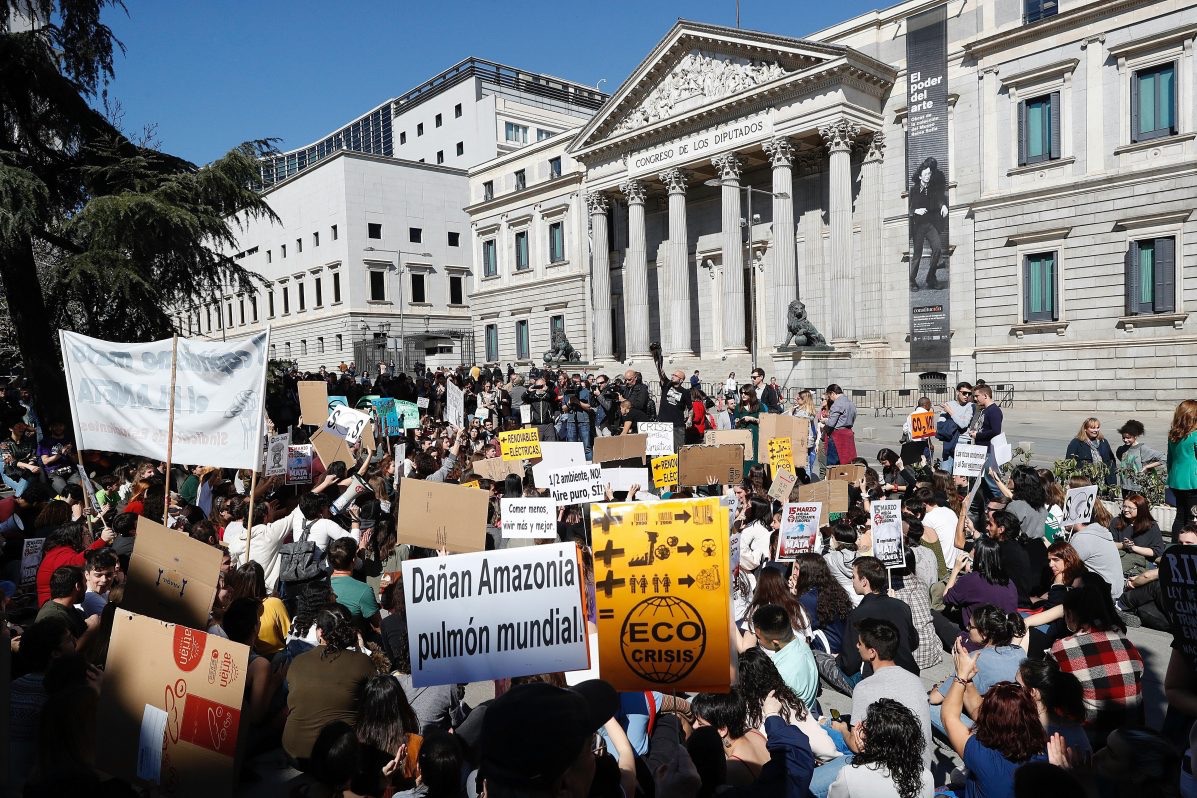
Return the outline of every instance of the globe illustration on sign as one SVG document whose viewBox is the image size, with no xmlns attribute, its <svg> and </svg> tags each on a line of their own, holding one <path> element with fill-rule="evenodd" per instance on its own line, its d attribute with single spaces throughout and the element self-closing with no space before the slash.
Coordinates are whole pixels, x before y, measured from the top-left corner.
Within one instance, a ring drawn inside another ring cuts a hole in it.
<svg viewBox="0 0 1197 798">
<path fill-rule="evenodd" d="M 689 674 L 697 665 L 705 651 L 706 637 L 705 625 L 695 607 L 684 600 L 673 596 L 653 596 L 643 600 L 632 609 L 623 623 L 620 639 L 621 652 L 626 663 L 631 670 L 645 680 L 663 685 L 676 683 Z"/>
</svg>

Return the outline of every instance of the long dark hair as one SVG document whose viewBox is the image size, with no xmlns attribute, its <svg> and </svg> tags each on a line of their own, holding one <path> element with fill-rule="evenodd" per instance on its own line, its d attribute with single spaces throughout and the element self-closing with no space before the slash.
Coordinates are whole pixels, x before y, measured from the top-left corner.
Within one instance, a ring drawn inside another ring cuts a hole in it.
<svg viewBox="0 0 1197 798">
<path fill-rule="evenodd" d="M 876 764 L 883 766 L 887 769 L 900 798 L 915 798 L 922 793 L 923 751 L 926 744 L 919 721 L 908 707 L 890 698 L 878 698 L 868 707 L 863 723 L 865 731 L 863 750 L 856 754 L 851 766 L 855 767 Z"/>
<path fill-rule="evenodd" d="M 816 615 L 818 626 L 824 627 L 846 619 L 854 607 L 851 598 L 840 583 L 835 580 L 824 558 L 817 553 L 809 552 L 796 555 L 795 566 L 800 570 L 795 592 L 800 596 L 812 590 L 816 593 Z"/>
<path fill-rule="evenodd" d="M 745 526 L 758 522 L 768 528 L 772 522 L 773 517 L 772 506 L 770 502 L 755 495 L 750 495 L 747 501 L 747 510 L 745 514 Z"/>
<path fill-rule="evenodd" d="M 987 643 L 996 647 L 1011 645 L 1014 639 L 1020 638 L 1026 634 L 1026 626 L 1021 616 L 1016 612 L 1008 613 L 994 605 L 986 604 L 974 608 L 970 617 L 970 622 L 977 630 Z"/>
<path fill-rule="evenodd" d="M 80 521 L 68 521 L 60 524 L 47 534 L 44 542 L 43 551 L 47 552 L 55 548 L 65 546 L 78 553 L 84 550 L 84 524 Z M 58 502 L 66 507 L 65 502 Z M 47 512 L 43 509 L 43 515 Z M 69 518 L 69 507 L 67 510 Z"/>
<path fill-rule="evenodd" d="M 806 719 L 808 712 L 805 702 L 785 682 L 774 663 L 760 647 L 752 647 L 741 653 L 738 658 L 739 669 L 736 685 L 744 699 L 747 713 L 747 723 L 750 728 L 759 727 L 763 721 L 762 712 L 763 702 L 771 690 L 790 715 L 789 721 L 794 722 Z"/>
<path fill-rule="evenodd" d="M 1085 709 L 1083 701 L 1083 688 L 1075 675 L 1061 670 L 1053 658 L 1046 657 L 1041 660 L 1025 659 L 1020 663 L 1019 672 L 1023 684 L 1029 689 L 1034 689 L 1039 692 L 1041 700 L 1049 714 L 1081 724 L 1085 719 Z"/>
<path fill-rule="evenodd" d="M 322 656 L 329 659 L 337 657 L 341 652 L 354 648 L 357 642 L 357 635 L 350 612 L 343 604 L 333 602 L 323 606 L 316 615 L 315 623 L 317 628 L 324 640 L 325 649 Z"/>
<path fill-rule="evenodd" d="M 1082 585 L 1067 592 L 1064 598 L 1063 605 L 1066 619 L 1071 615 L 1077 629 L 1084 627 L 1090 630 L 1126 633 L 1126 627 L 1119 615 L 1113 601 L 1108 582 L 1096 572 L 1086 571 L 1081 575 Z"/>
<path fill-rule="evenodd" d="M 407 734 L 418 734 L 420 730 L 419 722 L 401 685 L 391 674 L 374 676 L 362 682 L 357 691 L 359 711 L 356 730 L 359 741 L 380 751 L 393 755 Z"/>
<path fill-rule="evenodd" d="M 702 719 L 709 725 L 717 729 L 726 728 L 730 738 L 739 739 L 748 732 L 748 709 L 742 693 L 734 686 L 726 693 L 698 693 L 691 701 L 690 708 L 694 715 Z"/>
<path fill-rule="evenodd" d="M 752 601 L 745 616 L 750 618 L 757 609 L 766 605 L 776 605 L 782 607 L 786 612 L 793 630 L 802 630 L 807 628 L 802 616 L 801 606 L 789 588 L 784 574 L 775 567 L 766 567 L 761 571 Z"/>
<path fill-rule="evenodd" d="M 317 615 L 322 608 L 329 603 L 332 595 L 331 586 L 328 578 L 318 578 L 304 583 L 300 586 L 296 595 L 296 611 L 292 617 L 291 634 L 296 637 L 305 637 L 315 623 Z"/>
<path fill-rule="evenodd" d="M 991 584 L 1006 586 L 1011 582 L 1003 566 L 998 542 L 988 537 L 981 537 L 975 543 L 973 553 L 974 571 Z"/>
</svg>

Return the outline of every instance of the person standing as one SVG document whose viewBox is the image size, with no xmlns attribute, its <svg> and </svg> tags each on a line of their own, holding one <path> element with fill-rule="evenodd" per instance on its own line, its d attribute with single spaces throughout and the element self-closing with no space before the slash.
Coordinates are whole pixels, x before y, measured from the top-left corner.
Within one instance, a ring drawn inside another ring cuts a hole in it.
<svg viewBox="0 0 1197 798">
<path fill-rule="evenodd" d="M 734 419 L 736 429 L 749 430 L 752 435 L 751 450 L 746 452 L 745 463 L 745 471 L 757 464 L 757 455 L 759 440 L 759 427 L 760 415 L 764 408 L 763 404 L 759 401 L 756 391 L 750 386 L 745 386 L 740 392 L 740 401 L 735 410 Z"/>
<path fill-rule="evenodd" d="M 827 446 L 827 462 L 828 466 L 849 463 L 857 457 L 853 428 L 857 414 L 857 409 L 838 384 L 832 383 L 827 387 L 825 395 L 830 404 L 828 414 L 821 424 L 826 428 Z"/>
<path fill-rule="evenodd" d="M 970 426 L 974 413 L 975 407 L 973 403 L 973 386 L 967 382 L 959 382 L 956 387 L 954 399 L 939 406 L 942 412 L 936 426 L 936 438 L 943 443 L 943 467 L 948 473 L 952 472 L 953 453 L 961 436 Z"/>
<path fill-rule="evenodd" d="M 994 402 L 991 389 L 988 385 L 980 384 L 974 389 L 974 397 L 976 404 L 976 410 L 969 428 L 972 433 L 972 444 L 987 447 L 986 463 L 982 471 L 987 500 L 999 499 L 1002 495 L 993 477 L 989 474 L 989 470 L 997 467 L 992 448 L 992 440 L 1002 433 L 1003 414 L 1001 408 Z"/>
<path fill-rule="evenodd" d="M 1105 484 L 1112 486 L 1117 484 L 1117 465 L 1113 451 L 1102 433 L 1101 421 L 1095 417 L 1088 417 L 1082 424 L 1076 436 L 1068 444 L 1065 457 L 1073 459 L 1080 463 L 1102 463 L 1106 466 Z"/>
<path fill-rule="evenodd" d="M 663 368 L 663 356 L 659 344 L 652 347 L 654 363 L 657 369 L 661 386 L 661 395 L 657 415 L 657 421 L 671 423 L 673 427 L 674 451 L 679 453 L 684 444 L 686 413 L 689 400 L 689 392 L 685 389 L 686 377 L 682 369 L 676 367 L 668 377 Z"/>
<path fill-rule="evenodd" d="M 817 419 L 817 413 L 811 392 L 805 388 L 798 392 L 796 404 L 790 411 L 791 416 L 805 419 L 808 425 L 807 448 L 802 464 L 806 469 L 808 475 L 813 474 L 816 463 L 820 429 Z M 795 465 L 798 466 L 798 456 L 795 452 Z"/>
<path fill-rule="evenodd" d="M 764 370 L 758 367 L 751 372 L 752 383 L 760 402 L 763 411 L 770 413 L 781 413 L 781 394 L 774 385 L 766 383 Z"/>
<path fill-rule="evenodd" d="M 1131 418 L 1119 430 L 1123 444 L 1115 450 L 1118 472 L 1118 481 L 1124 495 L 1131 493 L 1139 493 L 1144 490 L 1139 480 L 1146 471 L 1165 467 L 1165 455 L 1148 447 L 1141 440 L 1145 433 L 1144 424 Z"/>
<path fill-rule="evenodd" d="M 1188 399 L 1181 402 L 1175 410 L 1168 438 L 1167 465 L 1169 474 L 1168 484 L 1176 498 L 1177 513 L 1172 528 L 1173 535 L 1177 537 L 1186 523 L 1194 519 L 1194 510 L 1197 506 L 1197 400 Z"/>
<path fill-rule="evenodd" d="M 624 384 L 620 392 L 632 403 L 633 408 L 650 417 L 653 413 L 650 393 L 642 378 L 641 374 L 633 369 L 627 369 L 624 374 Z"/>
</svg>

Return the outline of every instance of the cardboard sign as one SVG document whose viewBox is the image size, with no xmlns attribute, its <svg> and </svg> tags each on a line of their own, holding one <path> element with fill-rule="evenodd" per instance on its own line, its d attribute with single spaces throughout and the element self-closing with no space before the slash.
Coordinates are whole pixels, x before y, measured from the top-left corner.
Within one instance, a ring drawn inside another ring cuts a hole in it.
<svg viewBox="0 0 1197 798">
<path fill-rule="evenodd" d="M 297 385 L 300 407 L 301 424 L 315 426 L 323 425 L 328 417 L 329 409 L 329 399 L 327 391 L 327 383 L 322 380 L 319 381 L 298 381 Z"/>
<path fill-rule="evenodd" d="M 449 380 L 446 384 L 446 401 L 444 413 L 444 421 L 457 428 L 464 428 L 464 392 L 457 386 Z"/>
<path fill-rule="evenodd" d="M 522 425 L 526 425 L 531 424 L 531 413 L 532 409 L 530 405 L 523 404 L 519 408 L 519 412 Z"/>
<path fill-rule="evenodd" d="M 21 566 L 20 585 L 33 584 L 36 580 L 36 575 L 42 559 L 45 537 L 25 539 L 22 545 Z"/>
<path fill-rule="evenodd" d="M 901 511 L 901 502 L 897 500 L 879 500 L 871 502 L 872 518 L 872 534 L 873 554 L 889 569 L 905 569 L 905 555 Z"/>
<path fill-rule="evenodd" d="M 752 432 L 748 430 L 711 430 L 704 433 L 703 444 L 711 446 L 732 445 L 742 445 L 744 455 L 742 459 L 749 459 L 753 450 Z"/>
<path fill-rule="evenodd" d="M 501 458 L 477 459 L 471 464 L 475 475 L 496 482 L 501 482 L 509 475 L 515 475 L 523 479 L 524 475 L 524 469 L 522 463 L 517 461 L 508 461 Z"/>
<path fill-rule="evenodd" d="M 794 462 L 792 444 L 790 437 L 777 437 L 767 440 L 768 460 L 773 474 L 784 472 L 794 473 Z"/>
<path fill-rule="evenodd" d="M 802 461 L 797 465 L 803 465 L 810 446 L 810 419 L 780 414 L 762 413 L 759 418 L 758 447 L 757 462 L 767 462 L 768 441 L 777 437 L 788 437 L 791 442 L 791 449 L 795 457 Z"/>
<path fill-rule="evenodd" d="M 777 560 L 792 561 L 799 554 L 813 551 L 818 537 L 822 512 L 820 503 L 784 503 L 778 539 Z"/>
<path fill-rule="evenodd" d="M 953 476 L 979 477 L 983 474 L 987 453 L 987 447 L 961 443 L 956 446 L 953 456 Z"/>
<path fill-rule="evenodd" d="M 651 466 L 654 487 L 659 489 L 671 487 L 678 484 L 679 466 L 679 456 L 674 454 L 653 458 L 651 462 Z"/>
<path fill-rule="evenodd" d="M 1171 626 L 1174 637 L 1174 647 L 1182 653 L 1191 671 L 1197 669 L 1197 546 L 1172 545 L 1165 550 L 1159 562 L 1160 595 L 1158 601 Z"/>
<path fill-rule="evenodd" d="M 990 441 L 990 446 L 993 452 L 996 465 L 1000 467 L 1010 462 L 1013 456 L 1013 450 L 1004 433 L 1000 433 Z"/>
<path fill-rule="evenodd" d="M 171 530 L 145 517 L 140 517 L 137 522 L 135 543 L 130 562 L 122 609 L 164 621 L 202 629 L 206 628 L 218 584 L 222 554 L 220 549 L 193 539 L 183 533 Z"/>
<path fill-rule="evenodd" d="M 394 407 L 397 426 L 391 430 L 391 434 L 400 434 L 402 430 L 414 429 L 418 429 L 420 425 L 420 410 L 418 405 L 411 402 L 399 400 L 394 400 Z"/>
<path fill-rule="evenodd" d="M 405 560 L 402 567 L 413 685 L 417 687 L 481 681 L 515 676 L 589 668 L 585 602 L 576 545 L 552 544 L 459 555 L 434 559 Z"/>
<path fill-rule="evenodd" d="M 344 439 L 326 431 L 323 427 L 313 433 L 310 440 L 325 469 L 335 462 L 342 462 L 351 470 L 356 464 L 356 459 L 351 450 L 349 445 Z"/>
<path fill-rule="evenodd" d="M 915 440 L 923 440 L 934 437 L 936 433 L 936 422 L 938 414 L 931 411 L 912 413 L 909 417 L 911 429 L 911 438 Z"/>
<path fill-rule="evenodd" d="M 560 505 L 576 504 L 602 500 L 605 495 L 605 485 L 602 466 L 590 464 L 582 464 L 552 471 L 546 475 L 546 486 L 555 501 Z"/>
<path fill-rule="evenodd" d="M 831 481 L 844 481 L 854 483 L 859 483 L 864 479 L 866 467 L 859 465 L 836 465 L 834 466 L 829 466 L 827 470 L 826 480 Z"/>
<path fill-rule="evenodd" d="M 459 485 L 408 478 L 403 478 L 400 484 L 397 530 L 398 542 L 434 549 L 443 549 L 457 553 L 483 550 L 485 546 L 487 513 L 489 493 Z"/>
<path fill-rule="evenodd" d="M 592 462 L 598 463 L 635 458 L 639 458 L 643 462 L 646 455 L 647 434 L 629 434 L 626 435 L 599 437 L 594 440 L 592 447 Z"/>
<path fill-rule="evenodd" d="M 592 504 L 590 510 L 594 549 L 601 677 L 620 691 L 655 691 L 727 692 L 731 675 L 729 565 L 727 514 L 715 498 L 657 502 Z"/>
<path fill-rule="evenodd" d="M 541 461 L 532 467 L 534 483 L 537 487 L 543 489 L 547 488 L 547 477 L 550 472 L 572 465 L 579 465 L 587 463 L 584 445 L 580 442 L 556 442 L 542 441 L 540 445 L 541 451 Z"/>
<path fill-rule="evenodd" d="M 797 482 L 797 476 L 789 471 L 782 470 L 777 473 L 772 482 L 768 495 L 770 498 L 783 503 L 788 502 L 794 486 Z"/>
<path fill-rule="evenodd" d="M 501 508 L 501 530 L 503 538 L 524 539 L 557 539 L 557 504 L 552 498 L 502 498 L 500 502 Z"/>
<path fill-rule="evenodd" d="M 638 486 L 642 490 L 646 490 L 649 486 L 649 468 L 602 468 L 602 480 L 613 492 L 624 491 L 630 491 L 632 486 Z"/>
<path fill-rule="evenodd" d="M 501 450 L 502 458 L 506 460 L 517 460 L 532 459 L 541 457 L 541 447 L 538 428 L 503 431 L 498 434 Z"/>
<path fill-rule="evenodd" d="M 799 502 L 804 503 L 819 503 L 821 507 L 821 513 L 819 523 L 820 527 L 826 526 L 830 523 L 829 514 L 834 513 L 846 513 L 848 509 L 848 482 L 841 480 L 832 481 L 828 480 L 798 486 Z"/>
<path fill-rule="evenodd" d="M 346 406 L 339 405 L 332 408 L 322 430 L 331 435 L 341 438 L 351 446 L 359 442 L 366 425 L 370 423 L 370 416 L 360 411 L 352 409 Z"/>
<path fill-rule="evenodd" d="M 305 444 L 306 445 L 291 445 L 287 446 L 286 469 L 286 485 L 293 485 L 308 484 L 312 482 L 313 474 L 313 446 Z"/>
<path fill-rule="evenodd" d="M 154 786 L 154 794 L 177 798 L 207 798 L 214 795 L 233 795 L 237 787 L 237 773 L 234 766 L 247 676 L 249 648 L 219 636 L 139 615 L 123 606 L 116 611 L 97 710 L 95 755 L 106 773 L 143 787 Z"/>
<path fill-rule="evenodd" d="M 684 446 L 679 454 L 679 485 L 707 485 L 708 477 L 713 476 L 722 484 L 738 484 L 743 480 L 744 450 L 741 444 Z"/>
<path fill-rule="evenodd" d="M 418 397 L 415 404 L 417 408 L 423 410 L 428 409 L 429 405 L 429 397 L 424 396 Z"/>
<path fill-rule="evenodd" d="M 661 456 L 674 453 L 674 425 L 669 422 L 640 422 L 637 426 L 638 433 L 646 433 L 647 437 L 645 453 L 650 456 Z"/>
<path fill-rule="evenodd" d="M 288 448 L 290 444 L 290 436 L 288 432 L 281 435 L 269 436 L 267 440 L 265 464 L 262 472 L 265 477 L 281 476 L 287 473 L 287 462 Z"/>
<path fill-rule="evenodd" d="M 1070 488 L 1067 492 L 1064 507 L 1064 514 L 1063 525 L 1067 527 L 1079 524 L 1088 524 L 1091 520 L 1093 508 L 1097 500 L 1098 485 Z"/>
</svg>

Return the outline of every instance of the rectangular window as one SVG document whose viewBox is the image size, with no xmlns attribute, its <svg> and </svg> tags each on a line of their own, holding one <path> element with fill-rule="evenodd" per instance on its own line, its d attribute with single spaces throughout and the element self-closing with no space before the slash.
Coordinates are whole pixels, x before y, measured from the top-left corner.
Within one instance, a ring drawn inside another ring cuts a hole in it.
<svg viewBox="0 0 1197 798">
<path fill-rule="evenodd" d="M 483 242 L 482 247 L 482 256 L 484 277 L 492 277 L 497 275 L 497 247 L 495 239 L 491 239 Z"/>
<path fill-rule="evenodd" d="M 286 245 L 280 245 L 280 254 L 282 259 L 285 259 L 287 256 L 287 250 Z"/>
<path fill-rule="evenodd" d="M 462 104 L 459 103 L 454 106 L 454 114 L 455 118 L 460 118 L 463 113 Z"/>
<path fill-rule="evenodd" d="M 407 136 L 405 131 L 400 131 L 399 141 L 400 145 L 405 145 L 407 141 Z"/>
<path fill-rule="evenodd" d="M 1132 76 L 1131 121 L 1132 142 L 1138 142 L 1177 134 L 1175 61 L 1165 64 L 1135 71 Z"/>
<path fill-rule="evenodd" d="M 565 261 L 564 236 L 564 225 L 562 221 L 557 221 L 550 224 L 548 228 L 548 235 L 549 257 L 550 263 L 559 263 Z"/>
<path fill-rule="evenodd" d="M 321 336 L 317 338 L 317 354 L 325 354 L 325 347 L 324 338 Z"/>
<path fill-rule="evenodd" d="M 282 292 L 282 297 L 283 315 L 288 315 L 290 311 L 289 306 L 289 291 L 288 287 L 284 285 L 281 290 Z"/>
<path fill-rule="evenodd" d="M 272 262 L 272 251 L 267 249 L 266 254 L 266 260 L 268 264 Z"/>
<path fill-rule="evenodd" d="M 422 243 L 422 228 L 411 227 L 409 230 L 409 239 L 410 243 Z"/>
<path fill-rule="evenodd" d="M 331 237 L 334 241 L 338 240 L 338 225 L 331 225 Z"/>
<path fill-rule="evenodd" d="M 497 325 L 492 324 L 485 327 L 485 341 L 486 357 L 487 361 L 494 362 L 498 360 L 498 334 Z"/>
<path fill-rule="evenodd" d="M 368 223 L 368 239 L 382 239 L 382 227 L 381 223 Z"/>
<path fill-rule="evenodd" d="M 1025 255 L 1023 267 L 1023 286 L 1024 322 L 1050 322 L 1058 319 L 1057 294 L 1056 252 Z"/>
<path fill-rule="evenodd" d="M 514 175 L 514 189 L 517 191 L 522 190 L 526 188 L 526 171 L 522 169 L 516 171 Z"/>
<path fill-rule="evenodd" d="M 298 282 L 296 286 L 297 288 L 297 293 L 298 311 L 302 312 L 306 310 L 306 305 L 305 286 L 303 282 Z"/>
<path fill-rule="evenodd" d="M 343 336 L 337 333 L 336 338 L 337 351 L 339 352 L 343 351 Z"/>
<path fill-rule="evenodd" d="M 423 123 L 418 123 L 417 126 L 417 136 L 419 137 L 423 135 L 423 130 L 424 128 Z"/>
<path fill-rule="evenodd" d="M 307 356 L 307 346 L 306 339 L 300 339 L 300 356 Z"/>
<path fill-rule="evenodd" d="M 464 304 L 463 286 L 463 277 L 456 275 L 449 276 L 450 294 L 450 305 L 460 305 Z"/>
<path fill-rule="evenodd" d="M 320 243 L 319 232 L 313 232 L 312 236 L 313 240 L 313 247 L 319 247 Z"/>
<path fill-rule="evenodd" d="M 296 238 L 296 250 L 297 254 L 302 252 L 302 238 Z"/>
<path fill-rule="evenodd" d="M 436 164 L 444 164 L 444 151 L 442 150 L 437 152 L 436 157 Z"/>
<path fill-rule="evenodd" d="M 238 299 L 239 311 L 239 323 L 242 327 L 246 324 L 245 301 L 243 297 Z"/>
<path fill-rule="evenodd" d="M 227 310 L 227 325 L 230 329 L 234 324 L 234 317 L 233 306 L 231 302 L 226 306 Z"/>
<path fill-rule="evenodd" d="M 548 165 L 549 163 L 549 174 L 550 178 L 559 178 L 562 174 L 562 161 L 560 156 L 549 159 Z"/>
<path fill-rule="evenodd" d="M 464 152 L 464 142 L 457 142 L 456 145 L 455 152 L 457 157 L 463 156 Z"/>
<path fill-rule="evenodd" d="M 334 304 L 341 302 L 341 292 L 340 273 L 337 272 L 332 275 L 333 301 Z"/>
<path fill-rule="evenodd" d="M 259 319 L 257 296 L 250 296 L 251 318 L 253 323 L 257 323 Z"/>
<path fill-rule="evenodd" d="M 485 181 L 483 184 L 483 201 L 493 200 L 494 196 L 494 186 L 493 181 Z"/>
<path fill-rule="evenodd" d="M 425 274 L 412 273 L 411 276 L 411 302 L 419 304 L 426 302 L 425 287 Z"/>
<path fill-rule="evenodd" d="M 1054 15 L 1058 12 L 1058 0 L 1024 0 L 1024 23 L 1029 24 Z"/>
<path fill-rule="evenodd" d="M 385 301 L 386 297 L 385 290 L 385 272 L 380 270 L 371 270 L 369 273 L 370 287 L 370 301 Z"/>
<path fill-rule="evenodd" d="M 442 114 L 439 113 L 435 115 L 435 127 L 440 128 L 442 125 Z"/>
<path fill-rule="evenodd" d="M 292 357 L 291 345 L 289 341 L 284 344 L 284 355 L 286 360 L 290 361 Z"/>
<path fill-rule="evenodd" d="M 210 333 L 212 329 L 211 308 L 210 306 L 206 306 L 204 310 L 205 310 L 205 314 L 207 331 Z"/>
<path fill-rule="evenodd" d="M 1127 315 L 1162 313 L 1174 313 L 1176 309 L 1176 239 L 1171 236 L 1132 242 L 1126 256 L 1125 272 L 1126 310 Z"/>
<path fill-rule="evenodd" d="M 314 287 L 315 307 L 319 308 L 323 305 L 322 290 L 322 278 L 316 277 L 314 280 Z"/>
<path fill-rule="evenodd" d="M 451 231 L 447 233 L 447 245 L 450 247 L 460 247 L 460 233 Z"/>
<path fill-rule="evenodd" d="M 1020 102 L 1018 110 L 1019 138 L 1019 165 L 1027 165 L 1061 158 L 1060 91 Z"/>
<path fill-rule="evenodd" d="M 523 144 L 528 144 L 528 127 L 511 122 L 505 122 L 505 140 L 510 143 Z"/>
<path fill-rule="evenodd" d="M 527 360 L 530 356 L 530 349 L 528 333 L 528 320 L 521 320 L 516 322 L 516 357 L 520 360 Z"/>
<path fill-rule="evenodd" d="M 541 141 L 545 140 L 555 135 L 554 131 L 538 128 L 537 129 L 536 141 Z"/>
<path fill-rule="evenodd" d="M 516 233 L 514 238 L 515 250 L 515 267 L 516 271 L 525 270 L 529 268 L 528 230 L 524 230 Z"/>
<path fill-rule="evenodd" d="M 564 315 L 555 315 L 550 318 L 550 341 L 559 334 L 564 334 L 565 330 L 565 319 Z"/>
<path fill-rule="evenodd" d="M 267 294 L 268 304 L 268 318 L 274 318 L 276 314 L 275 311 L 275 301 L 273 289 L 269 289 Z"/>
</svg>

